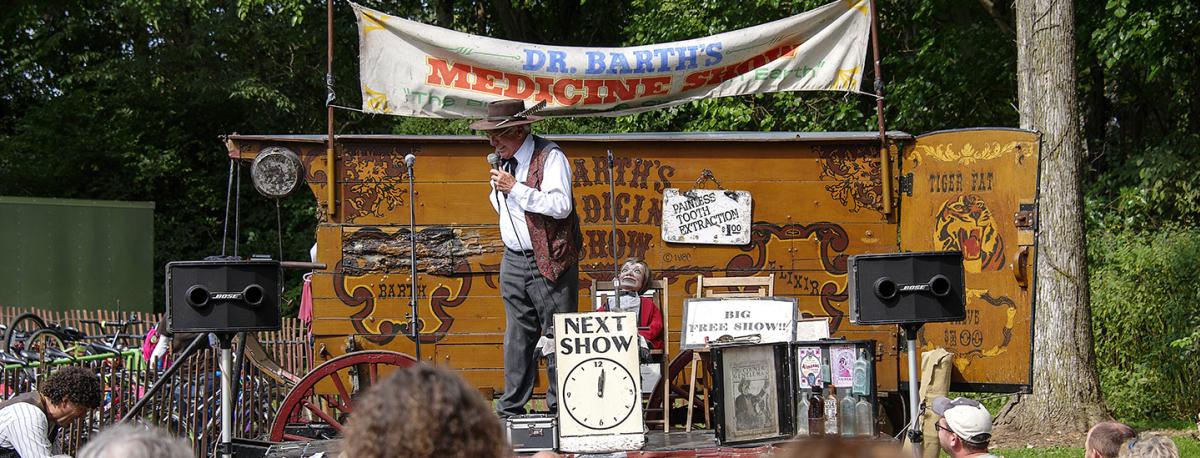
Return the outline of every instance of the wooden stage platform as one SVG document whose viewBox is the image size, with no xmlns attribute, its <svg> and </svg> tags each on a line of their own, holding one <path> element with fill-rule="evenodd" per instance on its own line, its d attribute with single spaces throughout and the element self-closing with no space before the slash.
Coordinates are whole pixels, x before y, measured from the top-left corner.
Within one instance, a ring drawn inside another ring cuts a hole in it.
<svg viewBox="0 0 1200 458">
<path fill-rule="evenodd" d="M 820 447 L 842 449 L 847 443 L 859 444 L 854 449 L 871 450 L 866 454 L 828 455 L 811 450 L 804 442 L 792 441 L 737 447 L 718 445 L 712 430 L 698 430 L 690 432 L 670 432 L 652 431 L 647 433 L 646 443 L 642 450 L 593 454 L 581 454 L 561 453 L 563 458 L 694 458 L 720 457 L 743 458 L 774 457 L 829 456 L 896 457 L 885 448 L 889 442 L 865 439 L 831 439 L 830 447 Z M 240 458 L 244 456 L 284 458 L 336 457 L 339 453 L 336 440 L 325 440 L 300 443 L 271 444 L 264 454 L 236 454 Z M 529 457 L 532 453 L 514 454 L 515 457 Z"/>
</svg>

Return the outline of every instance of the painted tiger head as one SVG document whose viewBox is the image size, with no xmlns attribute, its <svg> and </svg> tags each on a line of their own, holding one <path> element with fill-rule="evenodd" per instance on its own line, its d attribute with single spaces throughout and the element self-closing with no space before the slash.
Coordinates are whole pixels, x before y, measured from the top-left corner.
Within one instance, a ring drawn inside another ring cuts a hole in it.
<svg viewBox="0 0 1200 458">
<path fill-rule="evenodd" d="M 956 250 L 962 252 L 966 271 L 975 273 L 1000 270 L 1004 263 L 1004 241 L 984 200 L 976 195 L 963 195 L 954 200 L 946 201 L 936 216 L 936 241 L 943 250 L 951 251 Z"/>
</svg>

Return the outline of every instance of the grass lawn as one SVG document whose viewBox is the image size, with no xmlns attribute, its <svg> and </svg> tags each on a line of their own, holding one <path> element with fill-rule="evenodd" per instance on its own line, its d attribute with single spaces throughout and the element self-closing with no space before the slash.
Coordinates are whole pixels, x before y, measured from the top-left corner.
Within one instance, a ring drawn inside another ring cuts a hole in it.
<svg viewBox="0 0 1200 458">
<path fill-rule="evenodd" d="M 1054 447 L 1050 448 L 1008 449 L 996 449 L 991 452 L 995 454 L 1007 458 L 1081 458 L 1083 455 L 1083 448 L 1059 447 Z M 1172 438 L 1180 450 L 1180 457 L 1200 457 L 1200 442 L 1193 438 L 1185 436 L 1177 436 Z"/>
</svg>

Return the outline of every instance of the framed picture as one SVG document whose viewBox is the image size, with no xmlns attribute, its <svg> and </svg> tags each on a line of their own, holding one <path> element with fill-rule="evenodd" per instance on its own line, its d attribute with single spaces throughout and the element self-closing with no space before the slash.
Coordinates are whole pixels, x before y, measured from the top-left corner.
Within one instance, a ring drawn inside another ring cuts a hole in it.
<svg viewBox="0 0 1200 458">
<path fill-rule="evenodd" d="M 799 342 L 804 341 L 815 341 L 829 338 L 830 334 L 829 330 L 830 326 L 828 317 L 816 317 L 814 318 L 798 318 L 796 324 L 796 334 L 795 341 Z"/>
<path fill-rule="evenodd" d="M 788 344 L 759 344 L 754 345 L 719 347 L 713 350 L 714 407 L 716 415 L 714 420 L 717 439 L 722 444 L 750 444 L 788 438 L 793 434 L 794 424 L 793 393 Z"/>
</svg>

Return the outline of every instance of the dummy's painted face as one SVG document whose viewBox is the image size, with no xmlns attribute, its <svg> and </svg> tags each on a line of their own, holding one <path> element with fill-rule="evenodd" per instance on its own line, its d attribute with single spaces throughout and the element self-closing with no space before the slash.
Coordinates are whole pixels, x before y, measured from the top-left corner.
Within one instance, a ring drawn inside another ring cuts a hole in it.
<svg viewBox="0 0 1200 458">
<path fill-rule="evenodd" d="M 644 283 L 647 273 L 647 269 L 645 265 L 641 263 L 631 262 L 623 265 L 618 277 L 620 288 L 627 291 L 639 291 Z"/>
</svg>

